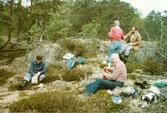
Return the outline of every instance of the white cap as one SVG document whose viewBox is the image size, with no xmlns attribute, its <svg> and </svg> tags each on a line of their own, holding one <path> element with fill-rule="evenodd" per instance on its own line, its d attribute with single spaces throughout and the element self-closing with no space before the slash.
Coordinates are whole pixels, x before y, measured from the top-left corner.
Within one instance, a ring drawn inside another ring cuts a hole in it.
<svg viewBox="0 0 167 113">
<path fill-rule="evenodd" d="M 114 23 L 115 26 L 119 26 L 120 24 L 119 20 L 115 20 Z"/>
<path fill-rule="evenodd" d="M 72 58 L 74 58 L 74 54 L 70 53 L 68 53 L 64 55 L 63 58 L 63 59 L 67 59 L 65 60 Z"/>
<path fill-rule="evenodd" d="M 118 54 L 117 53 L 113 53 L 111 56 L 112 59 L 120 59 Z"/>
</svg>

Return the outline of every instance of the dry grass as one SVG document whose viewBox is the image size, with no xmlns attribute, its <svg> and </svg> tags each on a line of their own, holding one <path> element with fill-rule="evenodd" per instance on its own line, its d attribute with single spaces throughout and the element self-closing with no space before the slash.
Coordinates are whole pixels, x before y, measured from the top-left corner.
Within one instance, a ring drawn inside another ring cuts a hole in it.
<svg viewBox="0 0 167 113">
<path fill-rule="evenodd" d="M 77 95 L 72 94 L 72 93 L 60 91 L 56 91 L 54 92 L 41 93 L 33 95 L 29 98 L 23 99 L 13 103 L 13 104 L 10 105 L 10 112 L 34 112 L 32 111 L 39 112 L 47 112 L 66 113 L 86 113 L 84 112 L 91 113 L 123 113 L 126 111 L 127 113 L 129 109 L 128 104 L 128 103 L 125 99 L 121 104 L 117 105 L 112 103 L 111 96 L 110 96 L 105 92 L 101 92 L 97 93 L 95 97 L 91 97 L 83 101 L 80 100 L 77 96 Z"/>
<path fill-rule="evenodd" d="M 126 63 L 127 71 L 128 73 L 132 73 L 133 72 L 137 69 L 143 69 L 143 65 L 138 63 Z"/>
<path fill-rule="evenodd" d="M 0 69 L 0 85 L 4 84 L 5 82 L 6 84 L 6 80 L 11 77 L 14 76 L 15 73 L 13 72 L 8 71 L 4 69 Z"/>
<path fill-rule="evenodd" d="M 161 75 L 164 70 L 164 64 L 162 64 L 162 63 L 155 60 L 156 59 L 148 58 L 148 60 L 147 60 L 142 64 L 145 65 L 145 68 L 142 69 L 146 72 L 148 72 L 154 75 L 157 74 L 157 75 Z"/>
<path fill-rule="evenodd" d="M 79 81 L 86 77 L 87 76 L 93 73 L 91 72 L 93 71 L 86 69 L 88 70 L 85 69 L 81 69 L 76 67 L 71 70 L 64 70 L 64 72 L 62 76 L 63 80 L 66 81 Z"/>
<path fill-rule="evenodd" d="M 78 56 L 82 56 L 87 58 L 92 57 L 93 57 L 97 56 L 96 51 L 94 48 L 92 48 L 90 44 L 86 44 L 75 40 L 69 39 L 63 39 L 59 41 L 60 46 L 62 47 L 66 50 L 74 54 L 75 54 L 76 58 Z"/>
<path fill-rule="evenodd" d="M 26 92 L 20 92 L 19 95 L 21 97 L 23 97 L 28 96 Z"/>
<path fill-rule="evenodd" d="M 46 71 L 46 77 L 43 82 L 46 83 L 52 82 L 56 80 L 60 80 L 61 73 L 63 72 L 62 69 L 61 65 L 57 64 L 53 65 L 48 65 Z"/>
</svg>

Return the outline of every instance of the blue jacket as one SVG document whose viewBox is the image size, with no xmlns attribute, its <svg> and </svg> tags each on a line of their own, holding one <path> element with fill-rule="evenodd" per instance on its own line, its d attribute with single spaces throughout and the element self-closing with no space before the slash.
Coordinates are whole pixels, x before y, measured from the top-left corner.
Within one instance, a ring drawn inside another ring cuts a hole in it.
<svg viewBox="0 0 167 113">
<path fill-rule="evenodd" d="M 40 72 L 40 76 L 42 74 L 45 74 L 46 69 L 45 62 L 43 61 L 41 61 L 38 65 L 37 62 L 34 60 L 33 59 L 29 68 L 29 72 L 31 75 L 35 75 L 36 73 Z"/>
</svg>

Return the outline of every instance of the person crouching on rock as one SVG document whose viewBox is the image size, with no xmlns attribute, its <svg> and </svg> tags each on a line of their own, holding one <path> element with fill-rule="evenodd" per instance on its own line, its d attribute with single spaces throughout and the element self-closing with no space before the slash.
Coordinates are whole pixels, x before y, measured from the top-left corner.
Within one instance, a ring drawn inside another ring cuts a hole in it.
<svg viewBox="0 0 167 113">
<path fill-rule="evenodd" d="M 113 71 L 112 75 L 107 74 L 103 75 L 103 79 L 98 79 L 94 82 L 89 84 L 89 85 L 86 86 L 85 91 L 86 95 L 90 96 L 90 95 L 95 93 L 97 90 L 102 89 L 108 89 L 112 90 L 117 87 L 123 87 L 125 80 L 126 82 L 127 76 L 127 70 L 125 65 L 120 59 L 118 54 L 116 53 L 114 53 L 111 55 L 112 59 L 113 67 Z"/>
<path fill-rule="evenodd" d="M 133 50 L 137 51 L 138 50 L 141 43 L 141 36 L 137 28 L 138 27 L 132 27 L 130 31 L 127 35 L 124 36 L 124 40 L 129 40 L 129 42 L 127 43 L 122 43 L 122 48 L 121 46 L 120 54 L 124 53 L 123 54 L 125 55 L 123 59 L 124 59 L 124 60 L 126 64 L 126 61 L 129 55 L 131 50 Z"/>
<path fill-rule="evenodd" d="M 20 86 L 20 87 L 24 88 L 28 83 L 29 82 L 31 82 L 33 84 L 37 84 L 39 79 L 39 81 L 40 81 L 44 80 L 45 76 L 46 66 L 45 68 L 45 63 L 46 62 L 42 61 L 42 56 L 38 55 L 35 60 L 32 60 L 31 65 L 30 65 L 28 73 L 25 74 L 27 75 L 25 75 L 23 80 Z"/>
</svg>

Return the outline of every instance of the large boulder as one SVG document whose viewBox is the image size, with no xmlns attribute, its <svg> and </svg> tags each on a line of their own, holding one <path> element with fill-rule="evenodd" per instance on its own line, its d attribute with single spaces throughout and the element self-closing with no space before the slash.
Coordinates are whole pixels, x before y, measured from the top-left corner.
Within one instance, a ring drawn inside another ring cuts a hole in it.
<svg viewBox="0 0 167 113">
<path fill-rule="evenodd" d="M 28 60 L 26 61 L 30 61 L 35 58 L 36 55 L 42 55 L 44 59 L 44 61 L 48 64 L 52 64 L 56 62 L 59 57 L 60 59 L 61 54 L 60 54 L 62 50 L 60 46 L 54 43 L 44 43 L 46 44 L 42 44 L 36 47 L 36 48 L 29 52 L 26 59 Z"/>
<path fill-rule="evenodd" d="M 155 57 L 156 56 L 155 52 L 156 54 L 156 42 L 150 42 L 142 41 L 141 45 L 136 55 L 137 59 L 142 62 L 143 61 L 144 61 L 151 57 Z"/>
</svg>

